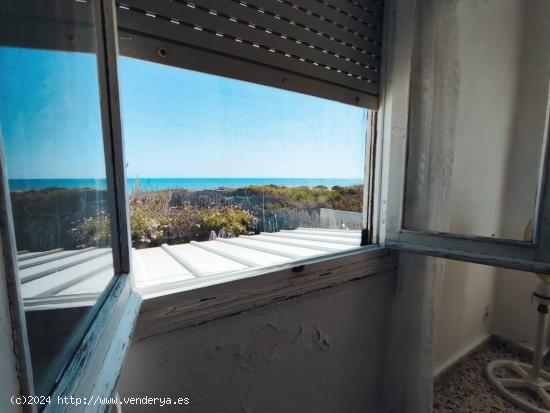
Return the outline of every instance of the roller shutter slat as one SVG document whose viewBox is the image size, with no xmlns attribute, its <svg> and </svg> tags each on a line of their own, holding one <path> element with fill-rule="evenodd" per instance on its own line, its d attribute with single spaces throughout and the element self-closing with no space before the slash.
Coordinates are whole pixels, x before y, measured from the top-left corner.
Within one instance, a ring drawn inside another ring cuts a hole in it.
<svg viewBox="0 0 550 413">
<path fill-rule="evenodd" d="M 138 39 L 150 38 L 153 42 L 143 42 L 143 46 L 165 41 L 167 49 L 176 46 L 180 55 L 185 54 L 185 48 L 195 48 L 203 52 L 210 52 L 227 60 L 249 64 L 257 64 L 256 73 L 240 73 L 236 78 L 274 86 L 272 68 L 281 73 L 287 72 L 293 81 L 285 82 L 283 76 L 278 87 L 322 97 L 332 96 L 341 101 L 369 108 L 376 109 L 380 78 L 382 29 L 381 3 L 373 0 L 249 0 L 137 0 L 125 0 L 120 3 L 117 15 L 120 34 L 126 41 L 120 41 L 121 53 L 133 57 L 155 56 L 150 52 L 138 51 Z M 195 70 L 202 65 L 183 59 L 171 59 L 169 51 L 165 63 Z M 231 76 L 231 70 L 220 66 L 205 69 L 209 73 Z M 300 75 L 308 81 L 298 87 Z M 350 99 L 350 94 L 357 91 L 357 96 Z M 264 71 L 266 80 L 261 79 Z"/>
</svg>

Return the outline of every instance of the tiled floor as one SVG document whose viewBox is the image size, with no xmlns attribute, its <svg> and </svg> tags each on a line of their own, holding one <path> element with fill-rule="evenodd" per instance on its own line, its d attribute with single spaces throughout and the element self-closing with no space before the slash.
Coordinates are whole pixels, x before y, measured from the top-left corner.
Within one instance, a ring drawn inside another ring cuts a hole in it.
<svg viewBox="0 0 550 413">
<path fill-rule="evenodd" d="M 453 412 L 468 413 L 494 413 L 498 412 L 523 413 L 523 410 L 516 408 L 501 397 L 491 388 L 486 379 L 485 368 L 488 362 L 498 359 L 512 359 L 528 363 L 531 363 L 531 354 L 522 348 L 495 338 L 484 344 L 441 376 L 434 385 L 434 396 L 433 413 L 449 413 Z M 546 367 L 548 370 L 548 362 Z"/>
</svg>

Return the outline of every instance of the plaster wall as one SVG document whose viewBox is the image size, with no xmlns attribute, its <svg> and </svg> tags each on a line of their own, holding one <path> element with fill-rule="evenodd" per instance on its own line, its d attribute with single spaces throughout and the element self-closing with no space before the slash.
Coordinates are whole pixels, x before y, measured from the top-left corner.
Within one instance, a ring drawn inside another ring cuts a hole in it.
<svg viewBox="0 0 550 413">
<path fill-rule="evenodd" d="M 450 190 L 448 231 L 452 233 L 502 237 L 507 235 L 512 237 L 523 231 L 507 234 L 501 231 L 501 196 L 506 187 L 505 176 L 508 149 L 513 132 L 513 120 L 518 79 L 517 73 L 520 50 L 521 23 L 517 17 L 521 12 L 522 2 L 515 0 L 492 0 L 485 2 L 470 0 L 458 0 L 455 10 L 457 25 L 457 63 L 454 73 L 448 75 L 457 82 L 455 133 L 453 139 Z M 463 262 L 445 260 L 442 271 L 437 275 L 434 299 L 434 375 L 438 374 L 489 336 L 494 308 L 495 268 Z"/>
<path fill-rule="evenodd" d="M 459 57 L 458 73 L 459 85 L 450 205 L 450 232 L 466 234 L 474 233 L 501 238 L 523 239 L 523 231 L 533 214 L 544 126 L 547 93 L 548 71 L 549 52 L 548 43 L 540 40 L 550 38 L 550 1 L 491 0 L 487 1 L 459 0 L 457 4 Z M 434 373 L 438 373 L 492 333 L 500 335 L 527 346 L 532 346 L 536 315 L 529 297 L 536 287 L 537 278 L 531 274 L 448 260 L 444 271 L 437 276 L 434 312 Z"/>
<path fill-rule="evenodd" d="M 519 73 L 522 87 L 517 89 L 518 103 L 514 118 L 515 132 L 508 154 L 508 167 L 505 173 L 508 191 L 503 194 L 502 206 L 507 215 L 514 218 L 501 221 L 501 225 L 507 232 L 522 230 L 530 219 L 528 206 L 522 201 L 528 188 L 538 170 L 538 164 L 541 154 L 541 142 L 544 132 L 544 126 L 539 119 L 545 116 L 550 66 L 550 2 L 543 0 L 525 1 L 522 11 L 523 31 L 521 61 Z M 537 286 L 538 278 L 532 274 L 498 268 L 496 274 L 494 313 L 491 332 L 507 337 L 520 344 L 533 348 L 534 338 L 537 318 L 535 308 L 530 299 Z"/>
<path fill-rule="evenodd" d="M 516 73 L 520 45 L 516 38 L 519 31 L 516 14 L 520 8 L 517 0 L 487 1 L 458 0 L 454 1 L 418 0 L 416 12 L 416 29 L 411 69 L 410 104 L 404 223 L 405 228 L 465 234 L 498 236 L 500 198 L 504 184 L 503 172 L 511 131 L 509 116 L 513 115 L 514 105 L 510 101 L 515 91 Z M 493 297 L 495 269 L 488 267 L 450 260 L 433 259 L 424 272 L 418 272 L 417 265 L 399 266 L 404 279 L 414 276 L 427 286 L 431 284 L 432 295 L 426 294 L 422 298 L 430 303 L 434 372 L 439 371 L 489 334 Z M 497 75 L 490 75 L 494 68 L 503 66 Z M 495 46 L 502 42 L 508 46 L 494 51 Z M 419 305 L 409 300 L 408 305 Z"/>
<path fill-rule="evenodd" d="M 433 382 L 432 377 L 433 365 L 432 361 L 433 341 L 433 299 L 435 275 L 441 272 L 442 260 L 431 257 L 413 254 L 400 253 L 397 273 L 395 293 L 389 310 L 388 335 L 383 372 L 384 384 L 384 408 L 381 412 L 418 413 L 432 411 Z"/>
<path fill-rule="evenodd" d="M 550 39 L 550 2 L 543 0 L 417 0 L 416 29 L 413 51 L 410 96 L 408 163 L 404 223 L 407 228 L 500 238 L 523 239 L 525 227 L 534 213 L 548 86 L 549 44 L 541 40 Z M 528 299 L 536 284 L 536 277 L 486 266 L 440 259 L 430 270 L 434 275 L 433 298 L 433 358 L 436 374 L 494 332 L 516 341 L 530 343 L 536 316 Z"/>
<path fill-rule="evenodd" d="M 197 412 L 380 412 L 382 381 L 386 360 L 386 336 L 390 305 L 394 287 L 394 276 L 386 274 L 374 276 L 276 303 L 197 326 L 155 335 L 134 343 L 129 351 L 119 384 L 120 396 L 172 396 L 191 397 L 190 411 Z M 125 406 L 125 412 L 147 412 L 147 406 Z M 163 412 L 182 411 L 181 407 L 174 408 L 164 407 Z"/>
</svg>

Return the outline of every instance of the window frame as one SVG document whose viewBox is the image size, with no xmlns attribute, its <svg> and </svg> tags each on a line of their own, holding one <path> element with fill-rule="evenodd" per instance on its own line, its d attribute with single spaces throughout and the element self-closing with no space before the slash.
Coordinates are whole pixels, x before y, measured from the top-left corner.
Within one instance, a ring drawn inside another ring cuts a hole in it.
<svg viewBox="0 0 550 413">
<path fill-rule="evenodd" d="M 227 290 L 241 297 L 242 301 L 251 299 L 241 295 L 240 285 L 246 279 L 278 274 L 292 270 L 296 273 L 301 272 L 302 267 L 333 261 L 337 262 L 350 256 L 366 254 L 366 256 L 383 248 L 378 243 L 378 226 L 376 221 L 378 214 L 378 204 L 375 197 L 375 189 L 378 184 L 379 166 L 376 160 L 380 152 L 380 145 L 377 145 L 377 134 L 378 112 L 363 106 L 358 106 L 368 112 L 365 126 L 366 132 L 362 138 L 365 140 L 363 175 L 363 198 L 362 203 L 363 225 L 360 244 L 355 248 L 339 252 L 329 252 L 313 257 L 293 260 L 287 263 L 240 270 L 216 273 L 202 279 L 198 278 L 140 289 L 144 302 L 163 296 L 167 296 L 191 290 L 199 290 L 221 284 L 227 284 Z M 180 52 L 185 48 L 161 41 L 140 36 L 133 36 L 130 45 L 126 49 L 126 53 L 118 56 L 134 59 L 139 59 L 152 64 L 161 64 L 183 70 L 189 70 L 216 76 L 222 76 L 209 70 L 207 66 L 218 64 L 218 56 L 212 56 L 203 51 L 199 54 L 186 55 Z M 261 87 L 277 87 L 254 82 L 255 78 L 243 80 L 241 76 L 228 78 L 242 80 Z M 156 53 L 162 49 L 173 58 L 169 63 Z M 350 104 L 337 99 L 333 100 L 342 104 Z M 119 35 L 119 42 L 125 40 Z M 301 93 L 293 90 L 287 93 Z M 188 61 L 194 62 L 190 68 Z M 312 97 L 319 99 L 318 95 Z"/>
<path fill-rule="evenodd" d="M 107 186 L 112 207 L 111 216 L 111 242 L 113 250 L 113 262 L 115 275 L 131 274 L 131 241 L 129 219 L 128 197 L 124 149 L 118 80 L 118 41 L 115 3 L 109 0 L 99 0 L 94 3 L 96 20 L 97 54 L 100 100 L 107 182 Z"/>
<path fill-rule="evenodd" d="M 231 274 L 221 274 L 205 277 L 197 283 L 182 283 L 154 292 L 144 294 L 139 323 L 136 327 L 134 340 L 138 341 L 148 337 L 180 329 L 194 326 L 291 298 L 376 276 L 393 276 L 397 267 L 397 254 L 381 246 L 372 244 L 347 251 L 330 254 L 245 273 Z"/>
<path fill-rule="evenodd" d="M 18 273 L 17 258 L 17 252 L 9 187 L 6 171 L 7 167 L 4 154 L 3 138 L 0 130 L 0 239 L 2 247 L 2 256 L 0 260 L 5 272 L 5 284 L 7 292 L 9 317 L 12 329 L 11 334 L 14 348 L 13 349 L 17 369 L 10 374 L 16 375 L 19 386 L 20 396 L 30 396 L 34 395 L 29 343 L 28 339 Z M 22 408 L 23 412 L 34 412 L 33 407 L 27 405 Z"/>
<path fill-rule="evenodd" d="M 130 343 L 141 304 L 141 297 L 133 288 L 131 249 L 123 140 L 119 97 L 117 60 L 118 52 L 115 5 L 113 0 L 97 0 L 93 3 L 96 28 L 97 57 L 101 115 L 108 191 L 111 204 L 111 245 L 113 253 L 114 281 L 107 287 L 104 300 L 75 353 L 63 372 L 62 376 L 52 394 L 52 399 L 59 397 L 109 397 L 113 395 L 125 355 Z M 53 402 L 44 408 L 43 413 L 58 412 L 59 406 Z M 73 406 L 62 406 L 63 411 L 72 410 Z M 100 406 L 96 411 L 100 411 L 105 406 Z"/>
<path fill-rule="evenodd" d="M 111 208 L 111 236 L 114 276 L 96 303 L 97 309 L 82 339 L 59 376 L 51 395 L 52 403 L 40 406 L 27 404 L 20 407 L 26 412 L 58 412 L 74 410 L 71 404 L 60 406 L 56 402 L 58 396 L 88 397 L 93 394 L 98 397 L 109 397 L 113 393 L 139 312 L 142 297 L 134 290 L 131 272 L 131 252 L 122 133 L 118 100 L 116 15 L 113 0 L 98 0 L 93 2 L 97 45 L 97 67 L 100 95 L 100 109 L 104 148 L 108 195 Z M 6 165 L 3 148 L 0 146 L 0 232 L 2 240 L 2 263 L 5 271 L 15 356 L 18 367 L 16 374 L 20 385 L 20 396 L 38 396 L 34 389 L 29 345 L 26 330 L 25 316 L 20 287 L 16 255 L 17 251 Z M 90 410 L 103 411 L 105 406 L 100 405 Z"/>
<path fill-rule="evenodd" d="M 383 83 L 381 106 L 383 120 L 378 129 L 379 135 L 383 137 L 384 148 L 382 157 L 383 185 L 380 194 L 381 210 L 380 229 L 380 242 L 387 247 L 398 250 L 533 272 L 550 274 L 550 192 L 547 188 L 550 178 L 548 149 L 549 133 L 550 95 L 547 104 L 547 112 L 537 198 L 535 214 L 538 218 L 533 230 L 534 238 L 533 242 L 407 229 L 403 225 L 407 154 L 409 101 L 412 55 L 416 29 L 415 25 L 416 1 L 398 0 L 387 1 L 387 8 L 385 15 L 389 17 L 386 22 L 387 30 L 384 40 L 386 61 L 383 74 L 387 81 Z"/>
<path fill-rule="evenodd" d="M 298 75 L 294 76 L 277 68 L 265 67 L 260 74 L 255 64 L 216 54 L 211 52 L 134 33 L 127 33 L 126 29 L 119 27 L 119 56 L 172 67 L 183 70 L 188 70 L 215 76 L 220 76 L 255 84 L 259 87 L 273 87 L 288 91 L 288 88 L 281 88 L 281 82 L 288 84 L 296 82 L 302 86 L 291 88 L 290 93 L 301 93 L 318 98 L 331 100 L 343 104 L 360 107 L 368 112 L 365 139 L 363 186 L 363 225 L 360 245 L 355 249 L 339 253 L 329 253 L 308 259 L 292 261 L 287 265 L 292 267 L 321 262 L 328 258 L 337 259 L 341 256 L 365 253 L 378 244 L 378 203 L 375 196 L 380 177 L 380 169 L 377 160 L 381 152 L 380 147 L 377 143 L 377 126 L 379 117 L 378 111 L 368 108 L 377 100 L 369 99 L 358 105 L 352 93 L 343 98 L 342 92 L 336 93 L 329 89 L 330 93 L 323 97 L 306 93 L 316 84 Z M 239 280 L 243 276 L 248 277 L 268 274 L 279 271 L 284 267 L 279 265 L 240 271 L 230 276 L 226 273 L 218 274 L 226 281 Z M 181 281 L 181 285 L 168 286 L 162 295 L 168 295 L 189 283 Z M 223 67 L 222 74 L 219 67 Z"/>
<path fill-rule="evenodd" d="M 126 352 L 132 339 L 132 333 L 139 315 L 142 298 L 135 290 L 132 275 L 132 256 L 123 140 L 118 83 L 118 36 L 116 20 L 116 5 L 114 0 L 98 0 L 93 2 L 96 19 L 98 75 L 100 87 L 100 103 L 108 193 L 110 204 L 113 208 L 111 215 L 111 243 L 115 276 L 100 299 L 96 313 L 84 336 L 62 372 L 51 394 L 52 399 L 65 396 L 86 397 L 93 395 L 108 397 L 113 394 Z M 261 302 L 278 300 L 373 275 L 393 271 L 396 265 L 395 257 L 376 244 L 377 230 L 378 203 L 375 197 L 380 175 L 378 165 L 375 160 L 381 151 L 381 146 L 376 144 L 377 112 L 369 109 L 365 151 L 365 175 L 363 180 L 364 196 L 363 209 L 365 230 L 361 245 L 354 249 L 291 262 L 287 264 L 262 268 L 237 274 L 222 273 L 188 289 L 179 287 L 163 290 L 161 301 L 182 300 L 182 306 L 188 305 L 187 296 L 208 295 L 213 287 L 235 296 L 240 309 L 254 308 Z M 22 396 L 36 396 L 32 382 L 32 370 L 23 304 L 20 290 L 11 204 L 3 151 L 0 160 L 0 227 L 2 237 L 4 265 L 9 289 L 10 308 L 18 362 Z M 217 317 L 232 311 L 233 306 L 211 309 L 215 301 L 204 300 L 197 311 L 209 314 L 208 318 Z M 362 267 L 356 267 L 351 271 L 331 271 L 346 265 L 372 259 L 373 269 L 368 271 Z M 72 410 L 72 405 L 60 406 L 53 403 L 40 410 L 48 413 Z M 246 290 L 248 283 L 261 284 L 265 290 L 259 294 Z M 267 68 L 264 76 L 273 75 L 273 87 L 280 81 L 280 74 Z M 24 411 L 34 412 L 41 409 L 26 404 Z M 206 60 L 206 64 L 218 62 L 215 58 Z M 194 311 L 187 309 L 187 316 L 192 318 Z M 102 405 L 90 411 L 102 411 Z M 284 290 L 280 289 L 281 282 L 287 286 Z"/>
</svg>

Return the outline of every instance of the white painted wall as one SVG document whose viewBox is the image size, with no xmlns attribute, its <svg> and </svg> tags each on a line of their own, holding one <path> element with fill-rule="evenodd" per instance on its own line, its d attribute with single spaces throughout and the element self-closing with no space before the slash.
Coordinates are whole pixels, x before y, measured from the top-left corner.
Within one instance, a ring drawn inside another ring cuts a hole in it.
<svg viewBox="0 0 550 413">
<path fill-rule="evenodd" d="M 441 260 L 443 269 L 436 277 L 436 284 L 434 296 L 434 342 L 433 355 L 434 375 L 438 374 L 468 352 L 474 348 L 489 336 L 494 305 L 495 269 L 491 267 L 450 260 Z"/>
<path fill-rule="evenodd" d="M 494 311 L 491 332 L 511 340 L 519 344 L 532 349 L 534 348 L 535 335 L 537 318 L 536 305 L 531 302 L 531 295 L 536 289 L 538 281 L 538 277 L 530 273 L 516 271 L 504 269 L 498 269 L 496 277 Z"/>
<path fill-rule="evenodd" d="M 513 96 L 515 92 L 516 70 L 519 47 L 516 34 L 520 29 L 513 24 L 520 6 L 517 0 L 490 0 L 483 2 L 471 0 L 418 0 L 417 5 L 417 26 L 412 63 L 409 126 L 409 143 L 405 215 L 405 227 L 462 234 L 499 235 L 500 217 L 501 193 L 504 182 L 503 170 L 506 159 L 510 130 L 510 117 L 513 113 Z M 433 278 L 433 296 L 427 296 L 432 305 L 433 329 L 433 365 L 436 373 L 489 335 L 491 310 L 493 306 L 494 268 L 447 260 L 435 260 L 430 267 Z M 495 67 L 502 68 L 497 75 L 492 74 Z M 418 273 L 414 268 L 409 270 L 410 274 Z"/>
<path fill-rule="evenodd" d="M 396 283 L 396 293 L 391 302 L 391 306 L 389 310 L 389 332 L 385 355 L 385 362 L 383 371 L 384 387 L 384 412 L 414 413 L 429 412 L 432 408 L 433 383 L 432 379 L 433 367 L 432 361 L 433 341 L 433 292 L 435 275 L 439 273 L 442 260 L 431 257 L 413 254 L 400 253 L 399 258 Z"/>
<path fill-rule="evenodd" d="M 458 25 L 458 66 L 456 75 L 458 91 L 456 121 L 456 135 L 454 139 L 454 161 L 452 174 L 450 228 L 451 233 L 470 234 L 501 238 L 523 238 L 523 228 L 515 233 L 505 233 L 501 225 L 505 213 L 501 200 L 508 187 L 507 174 L 508 168 L 513 167 L 508 161 L 511 142 L 515 136 L 514 123 L 517 91 L 521 80 L 519 73 L 521 50 L 523 46 L 521 16 L 524 0 L 490 0 L 481 2 L 476 0 L 458 0 L 456 10 Z M 537 177 L 535 169 L 531 180 L 524 180 L 525 196 L 522 200 L 528 216 L 533 212 Z M 543 139 L 540 133 L 539 142 Z"/>
<path fill-rule="evenodd" d="M 530 218 L 525 204 L 521 200 L 538 169 L 537 163 L 541 153 L 540 144 L 544 125 L 538 120 L 545 115 L 548 87 L 527 87 L 531 84 L 536 85 L 547 84 L 550 71 L 550 10 L 550 2 L 546 0 L 532 0 L 524 2 L 522 13 L 523 19 L 521 65 L 519 73 L 522 87 L 517 90 L 518 100 L 514 120 L 515 130 L 514 137 L 508 154 L 510 167 L 506 171 L 509 191 L 503 195 L 503 209 L 514 218 L 500 223 L 506 232 L 523 228 Z M 538 278 L 532 274 L 503 269 L 498 269 L 496 278 L 494 314 L 492 332 L 504 336 L 529 347 L 533 346 L 536 321 L 535 305 L 531 303 L 530 298 L 538 282 Z"/>
<path fill-rule="evenodd" d="M 153 336 L 133 344 L 129 351 L 119 384 L 120 396 L 172 396 L 191 397 L 189 410 L 195 412 L 347 412 L 381 412 L 382 375 L 386 361 L 386 333 L 394 281 L 394 276 L 383 275 L 372 277 L 280 302 L 197 326 Z M 150 412 L 152 408 L 125 406 L 124 412 Z M 165 412 L 180 412 L 187 409 L 164 407 Z"/>
<path fill-rule="evenodd" d="M 506 238 L 521 238 L 525 227 L 531 218 L 534 205 L 544 123 L 544 114 L 548 88 L 541 87 L 548 79 L 549 46 L 543 39 L 550 39 L 550 3 L 546 0 L 490 0 L 482 2 L 474 0 L 460 0 L 458 4 L 459 26 L 459 91 L 451 199 L 450 230 L 455 233 L 473 233 Z M 438 276 L 435 295 L 434 364 L 436 374 L 493 332 L 522 344 L 531 345 L 535 327 L 536 315 L 534 306 L 530 302 L 530 296 L 536 287 L 537 278 L 531 274 L 473 264 L 447 261 L 445 270 Z"/>
</svg>

